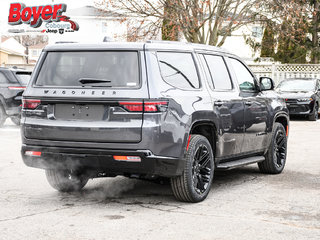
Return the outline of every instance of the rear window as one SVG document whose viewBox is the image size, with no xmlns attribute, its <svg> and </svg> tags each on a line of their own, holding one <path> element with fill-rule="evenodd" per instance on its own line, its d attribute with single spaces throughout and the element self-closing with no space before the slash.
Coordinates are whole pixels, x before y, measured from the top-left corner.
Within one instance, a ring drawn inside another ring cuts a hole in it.
<svg viewBox="0 0 320 240">
<path fill-rule="evenodd" d="M 29 72 L 16 72 L 15 74 L 19 81 L 22 86 L 24 86 L 28 85 L 29 81 L 30 81 L 31 75 L 33 73 Z"/>
<path fill-rule="evenodd" d="M 36 84 L 38 86 L 84 86 L 99 87 L 122 88 L 136 88 L 140 86 L 139 73 L 138 52 L 114 52 L 110 51 L 100 52 L 95 52 L 48 52 L 37 79 Z"/>
<path fill-rule="evenodd" d="M 185 53 L 163 52 L 158 52 L 157 55 L 159 63 L 161 74 L 164 80 L 169 84 L 175 87 L 185 89 L 196 89 L 200 87 L 198 76 L 194 61 L 191 53 Z"/>
</svg>

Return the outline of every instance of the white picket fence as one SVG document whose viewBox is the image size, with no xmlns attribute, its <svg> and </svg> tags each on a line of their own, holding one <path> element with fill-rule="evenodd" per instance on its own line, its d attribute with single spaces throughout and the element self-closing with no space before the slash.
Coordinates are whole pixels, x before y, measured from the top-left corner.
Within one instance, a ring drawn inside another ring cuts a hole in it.
<svg viewBox="0 0 320 240">
<path fill-rule="evenodd" d="M 277 84 L 283 80 L 289 78 L 319 78 L 320 80 L 320 64 L 281 64 L 269 63 L 271 64 L 264 63 L 261 63 L 257 64 L 250 64 L 249 66 L 254 73 L 256 74 L 257 78 L 264 76 L 269 77 L 271 77 L 276 83 Z"/>
</svg>

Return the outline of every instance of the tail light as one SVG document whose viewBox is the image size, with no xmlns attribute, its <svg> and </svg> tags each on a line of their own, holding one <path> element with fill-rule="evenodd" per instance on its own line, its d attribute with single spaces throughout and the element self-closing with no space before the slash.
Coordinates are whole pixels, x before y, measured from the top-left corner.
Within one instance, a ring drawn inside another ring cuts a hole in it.
<svg viewBox="0 0 320 240">
<path fill-rule="evenodd" d="M 166 111 L 168 105 L 168 101 L 146 101 L 148 102 L 144 102 L 144 112 L 162 112 Z"/>
<path fill-rule="evenodd" d="M 126 110 L 130 112 L 144 112 L 149 113 L 162 112 L 166 111 L 168 105 L 168 101 L 147 101 L 143 102 L 119 102 L 120 106 L 121 106 Z"/>
<path fill-rule="evenodd" d="M 41 101 L 40 100 L 32 99 L 23 99 L 22 102 L 22 108 L 24 109 L 28 109 L 32 110 L 37 108 L 40 105 Z"/>
<path fill-rule="evenodd" d="M 24 90 L 27 88 L 23 86 L 9 86 L 8 89 L 13 90 Z"/>
<path fill-rule="evenodd" d="M 143 103 L 141 102 L 119 102 L 120 106 L 121 106 L 126 110 L 130 112 L 142 112 L 143 110 Z"/>
</svg>

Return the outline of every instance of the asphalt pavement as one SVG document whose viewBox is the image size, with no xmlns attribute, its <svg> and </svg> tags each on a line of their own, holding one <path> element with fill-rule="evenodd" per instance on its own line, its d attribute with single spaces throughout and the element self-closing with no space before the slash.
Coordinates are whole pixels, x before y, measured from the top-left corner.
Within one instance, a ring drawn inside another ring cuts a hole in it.
<svg viewBox="0 0 320 240">
<path fill-rule="evenodd" d="M 151 240 L 223 239 L 320 239 L 320 121 L 310 122 L 303 119 L 291 120 L 287 162 L 284 172 L 279 175 L 266 175 L 260 173 L 256 164 L 224 172 L 216 172 L 212 188 L 207 200 L 194 204 L 182 203 L 175 200 L 169 185 L 164 185 L 121 177 L 90 180 L 86 187 L 79 193 L 60 193 L 51 188 L 47 182 L 43 170 L 26 167 L 23 163 L 20 154 L 20 129 L 8 120 L 0 132 L 0 239 L 108 239 L 127 240 L 132 239 Z"/>
</svg>

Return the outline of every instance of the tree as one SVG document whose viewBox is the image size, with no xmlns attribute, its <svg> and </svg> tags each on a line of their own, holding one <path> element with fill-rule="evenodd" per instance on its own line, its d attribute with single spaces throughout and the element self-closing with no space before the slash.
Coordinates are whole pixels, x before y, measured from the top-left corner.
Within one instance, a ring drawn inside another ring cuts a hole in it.
<svg viewBox="0 0 320 240">
<path fill-rule="evenodd" d="M 201 43 L 218 46 L 222 46 L 227 38 L 233 31 L 250 22 L 254 22 L 259 14 L 254 10 L 260 8 L 262 4 L 262 0 L 156 0 L 152 1 L 148 0 L 102 0 L 102 6 L 109 8 L 110 6 L 119 11 L 124 12 L 133 17 L 140 17 L 144 20 L 150 18 L 153 20 L 148 22 L 149 26 L 144 28 L 156 33 L 155 29 L 163 29 L 163 39 L 176 39 L 178 32 L 182 34 L 188 42 Z"/>
<path fill-rule="evenodd" d="M 44 35 L 17 35 L 13 37 L 26 48 L 26 52 L 27 58 L 26 56 L 27 64 L 29 63 L 28 54 L 29 56 L 29 47 L 32 46 L 43 43 L 48 43 L 48 36 Z"/>
<path fill-rule="evenodd" d="M 289 20 L 285 20 L 282 24 L 280 29 L 277 54 L 276 52 L 275 56 L 275 60 L 279 61 L 283 63 L 306 63 L 307 48 L 306 45 L 307 38 L 306 37 L 305 31 L 299 31 L 294 34 L 296 35 L 289 34 L 287 33 L 291 30 L 290 29 L 297 26 Z"/>
<path fill-rule="evenodd" d="M 268 21 L 265 28 L 261 44 L 261 57 L 271 57 L 273 58 L 275 54 L 275 44 L 276 44 L 275 40 L 274 25 L 272 21 Z"/>
<path fill-rule="evenodd" d="M 171 1 L 173 0 L 168 0 L 164 2 L 164 11 L 163 13 L 164 17 L 162 20 L 162 40 L 166 40 L 177 41 L 178 39 L 179 31 L 178 33 L 178 28 L 177 26 L 172 24 L 170 19 L 175 19 L 177 18 L 175 13 L 176 12 L 171 9 Z"/>
<path fill-rule="evenodd" d="M 269 18 L 274 22 L 274 30 L 278 39 L 276 60 L 286 63 L 306 63 L 306 56 L 310 54 L 311 58 L 311 63 L 319 63 L 320 55 L 319 37 L 320 25 L 320 12 L 319 5 L 320 0 L 272 0 L 270 1 L 266 1 L 264 8 L 268 14 Z"/>
<path fill-rule="evenodd" d="M 320 1 L 318 0 L 309 0 L 310 5 L 311 7 L 312 17 L 312 21 L 310 29 L 312 36 L 311 58 L 313 63 L 319 63 L 320 55 L 319 37 L 320 25 Z"/>
</svg>

